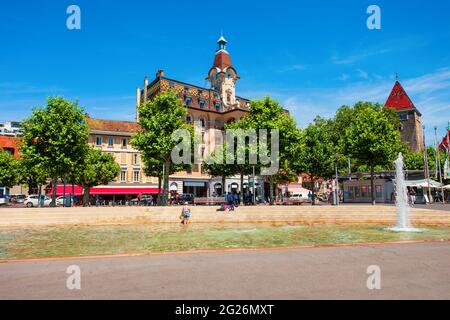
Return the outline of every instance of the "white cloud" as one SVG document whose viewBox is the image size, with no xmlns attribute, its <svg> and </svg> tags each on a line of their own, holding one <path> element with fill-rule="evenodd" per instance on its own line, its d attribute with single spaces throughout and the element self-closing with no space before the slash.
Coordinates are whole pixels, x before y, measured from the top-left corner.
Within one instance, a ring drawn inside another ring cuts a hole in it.
<svg viewBox="0 0 450 320">
<path fill-rule="evenodd" d="M 332 117 L 340 106 L 345 105 L 352 105 L 359 101 L 365 101 L 376 102 L 384 104 L 390 93 L 394 83 L 391 78 L 374 77 L 374 80 L 362 82 L 350 83 L 342 87 L 326 88 L 298 89 L 290 93 L 282 92 L 272 95 L 281 101 L 284 105 L 294 116 L 301 127 L 305 127 L 317 116 L 328 117 Z M 434 126 L 438 126 L 439 132 L 443 134 L 450 119 L 450 68 L 446 68 L 416 78 L 406 79 L 401 82 L 406 91 L 416 106 L 423 115 L 423 122 L 426 127 L 427 142 L 432 143 L 434 132 Z"/>
</svg>

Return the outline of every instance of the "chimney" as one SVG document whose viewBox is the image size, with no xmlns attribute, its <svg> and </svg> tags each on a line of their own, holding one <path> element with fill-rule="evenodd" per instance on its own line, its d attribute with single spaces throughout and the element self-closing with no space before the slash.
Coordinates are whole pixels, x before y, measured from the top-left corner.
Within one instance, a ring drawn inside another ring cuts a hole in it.
<svg viewBox="0 0 450 320">
<path fill-rule="evenodd" d="M 139 109 L 141 102 L 141 89 L 138 87 L 137 86 L 136 93 L 136 120 L 138 123 L 139 119 Z"/>
<path fill-rule="evenodd" d="M 148 77 L 146 76 L 145 75 L 144 82 L 144 105 L 147 101 L 148 86 L 149 84 Z"/>
<path fill-rule="evenodd" d="M 156 78 L 159 78 L 164 77 L 164 70 L 158 70 L 157 75 L 156 73 Z"/>
</svg>

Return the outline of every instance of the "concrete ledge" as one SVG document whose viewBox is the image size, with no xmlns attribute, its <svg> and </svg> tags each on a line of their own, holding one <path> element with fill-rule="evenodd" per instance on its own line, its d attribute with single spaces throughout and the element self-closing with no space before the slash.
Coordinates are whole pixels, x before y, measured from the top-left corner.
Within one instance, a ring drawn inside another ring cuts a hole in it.
<svg viewBox="0 0 450 320">
<path fill-rule="evenodd" d="M 342 224 L 381 224 L 394 225 L 396 220 L 396 207 L 388 206 L 353 205 L 336 207 L 326 206 L 304 206 L 300 207 L 274 206 L 240 207 L 233 213 L 217 212 L 217 207 L 192 207 L 192 223 L 256 223 L 263 222 L 284 223 L 282 222 L 309 224 L 329 223 Z M 142 223 L 179 223 L 180 207 L 92 207 L 90 208 L 57 208 L 27 209 L 4 208 L 0 210 L 0 228 L 77 225 L 119 224 Z M 450 226 L 450 212 L 424 209 L 412 209 L 412 217 L 414 225 L 435 226 L 441 225 Z"/>
</svg>

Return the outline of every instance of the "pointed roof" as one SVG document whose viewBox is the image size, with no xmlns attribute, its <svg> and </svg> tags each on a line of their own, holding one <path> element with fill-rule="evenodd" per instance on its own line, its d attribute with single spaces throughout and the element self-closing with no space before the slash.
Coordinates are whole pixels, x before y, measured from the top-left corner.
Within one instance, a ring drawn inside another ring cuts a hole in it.
<svg viewBox="0 0 450 320">
<path fill-rule="evenodd" d="M 397 80 L 385 105 L 386 107 L 390 107 L 395 109 L 398 110 L 415 109 L 415 106 L 398 80 Z"/>
</svg>

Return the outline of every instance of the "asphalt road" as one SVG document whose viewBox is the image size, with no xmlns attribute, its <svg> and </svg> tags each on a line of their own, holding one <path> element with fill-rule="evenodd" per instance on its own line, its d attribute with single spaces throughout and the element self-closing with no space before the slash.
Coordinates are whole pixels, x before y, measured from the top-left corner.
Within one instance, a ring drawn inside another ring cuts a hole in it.
<svg viewBox="0 0 450 320">
<path fill-rule="evenodd" d="M 172 254 L 138 257 L 122 257 L 48 261 L 12 262 L 0 264 L 0 299 L 195 299 L 344 299 L 450 299 L 450 243 L 420 243 L 422 244 L 381 245 L 300 249 L 285 249 L 227 252 Z M 66 286 L 68 275 L 65 270 L 72 265 L 80 266 L 81 273 L 81 290 L 69 290 Z M 367 267 L 377 265 L 381 270 L 381 290 L 368 290 L 367 285 Z"/>
</svg>

